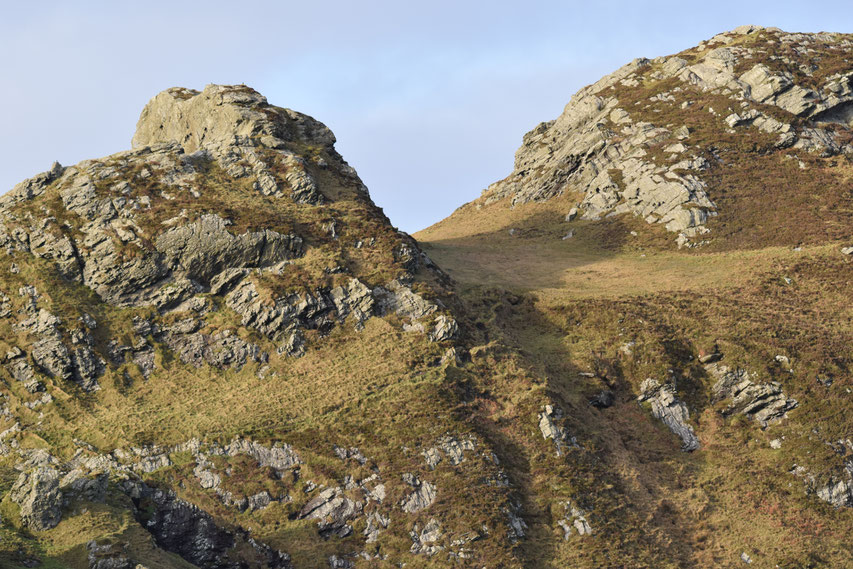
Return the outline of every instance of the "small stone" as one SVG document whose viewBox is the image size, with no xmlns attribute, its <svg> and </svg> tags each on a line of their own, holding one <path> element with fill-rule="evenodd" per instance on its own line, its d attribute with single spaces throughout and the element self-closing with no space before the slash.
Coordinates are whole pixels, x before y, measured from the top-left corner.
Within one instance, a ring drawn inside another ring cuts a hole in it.
<svg viewBox="0 0 853 569">
<path fill-rule="evenodd" d="M 782 443 L 780 439 L 772 439 L 769 444 L 772 449 L 780 449 L 782 445 Z"/>
<path fill-rule="evenodd" d="M 699 362 L 703 364 L 709 364 L 718 361 L 722 359 L 722 354 L 718 352 L 715 352 L 707 354 L 700 354 L 699 358 Z"/>
</svg>

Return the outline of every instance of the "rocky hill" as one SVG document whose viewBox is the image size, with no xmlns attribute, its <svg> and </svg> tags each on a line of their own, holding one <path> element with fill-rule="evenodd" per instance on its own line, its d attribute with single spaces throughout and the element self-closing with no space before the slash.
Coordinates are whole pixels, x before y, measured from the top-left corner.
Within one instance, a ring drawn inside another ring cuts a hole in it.
<svg viewBox="0 0 853 569">
<path fill-rule="evenodd" d="M 713 250 L 781 244 L 808 244 L 849 237 L 853 109 L 853 78 L 850 71 L 853 36 L 841 34 L 792 34 L 776 29 L 747 26 L 714 37 L 674 56 L 635 60 L 575 94 L 558 119 L 542 123 L 526 135 L 516 155 L 513 173 L 486 189 L 482 198 L 463 208 L 443 224 L 465 226 L 465 212 L 500 202 L 501 207 L 557 200 L 567 221 L 609 219 L 628 213 L 652 225 L 664 227 L 678 247 L 702 247 Z M 786 222 L 794 215 L 800 221 L 795 225 Z"/>
<path fill-rule="evenodd" d="M 415 239 L 396 230 L 334 147 L 334 134 L 313 118 L 276 106 L 246 86 L 208 86 L 201 92 L 176 87 L 159 94 L 143 109 L 130 151 L 41 173 L 0 198 L 0 358 L 0 566 L 87 569 L 179 569 L 417 567 L 825 567 L 851 565 L 853 474 L 850 409 L 853 386 L 852 98 L 851 36 L 743 27 L 674 56 L 634 62 L 575 95 L 561 116 L 526 135 L 512 174 Z"/>
</svg>

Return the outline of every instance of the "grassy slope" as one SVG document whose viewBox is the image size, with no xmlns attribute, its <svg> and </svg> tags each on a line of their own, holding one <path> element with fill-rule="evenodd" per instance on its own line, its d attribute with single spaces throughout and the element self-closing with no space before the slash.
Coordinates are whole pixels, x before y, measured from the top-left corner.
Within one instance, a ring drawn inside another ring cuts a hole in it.
<svg viewBox="0 0 853 569">
<path fill-rule="evenodd" d="M 606 531 L 544 549 L 533 566 L 558 567 L 573 561 L 579 566 L 738 566 L 741 551 L 748 552 L 758 567 L 844 566 L 853 560 L 847 537 L 853 526 L 849 511 L 837 511 L 804 492 L 803 484 L 788 472 L 796 462 L 821 475 L 841 467 L 838 458 L 822 441 L 844 437 L 852 428 L 849 411 L 853 386 L 853 310 L 849 298 L 853 262 L 839 253 L 838 243 L 810 246 L 798 251 L 780 245 L 703 253 L 666 250 L 657 229 L 628 218 L 595 223 L 562 220 L 573 200 L 563 196 L 547 203 L 508 208 L 502 203 L 464 206 L 451 217 L 415 235 L 425 249 L 458 283 L 459 294 L 503 343 L 519 349 L 532 373 L 546 380 L 546 390 L 566 406 L 579 439 L 593 441 L 598 462 L 591 467 L 601 485 L 612 484 L 623 503 L 609 510 L 610 496 L 599 487 L 590 492 L 593 526 L 604 525 Z M 801 404 L 786 420 L 765 430 L 742 418 L 723 418 L 720 405 L 707 400 L 712 380 L 696 361 L 699 350 L 709 350 L 716 342 L 725 355 L 724 363 L 757 372 L 762 381 L 776 380 Z M 679 392 L 687 401 L 703 449 L 690 455 L 679 452 L 677 439 L 635 402 L 635 393 L 645 377 L 665 378 L 670 372 L 678 377 Z M 618 396 L 613 408 L 602 410 L 591 409 L 586 400 L 605 386 Z M 787 354 L 794 366 L 791 374 L 773 362 L 775 354 Z M 548 472 L 538 474 L 545 487 L 567 482 Z M 483 309 L 483 298 L 503 298 L 503 308 Z M 769 439 L 784 438 L 782 450 L 770 450 Z M 816 383 L 817 375 L 834 378 L 831 388 Z M 618 349 L 629 341 L 635 342 L 630 356 Z M 571 228 L 576 232 L 572 239 L 560 239 Z M 610 557 L 601 551 L 617 551 L 625 556 Z M 592 379 L 579 372 L 594 372 Z"/>
</svg>

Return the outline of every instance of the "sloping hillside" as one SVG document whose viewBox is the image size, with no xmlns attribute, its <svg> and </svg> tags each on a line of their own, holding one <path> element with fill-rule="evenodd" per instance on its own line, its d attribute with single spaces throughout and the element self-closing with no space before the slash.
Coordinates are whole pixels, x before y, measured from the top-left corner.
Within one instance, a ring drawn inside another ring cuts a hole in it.
<svg viewBox="0 0 853 569">
<path fill-rule="evenodd" d="M 575 95 L 561 116 L 526 135 L 512 174 L 414 239 L 392 227 L 352 168 L 335 152 L 332 132 L 311 117 L 275 106 L 249 87 L 208 85 L 203 91 L 172 88 L 153 98 L 142 112 L 131 150 L 65 168 L 57 164 L 0 198 L 0 395 L 0 566 L 93 569 L 690 567 L 844 567 L 852 564 L 853 450 L 850 411 L 853 394 L 853 183 L 851 179 L 852 37 L 838 34 L 793 34 L 748 25 L 671 57 L 635 61 Z"/>
<path fill-rule="evenodd" d="M 598 476 L 611 478 L 582 493 L 589 505 L 615 493 L 619 506 L 610 510 L 597 503 L 586 518 L 591 525 L 621 523 L 583 537 L 567 530 L 565 543 L 543 555 L 543 566 L 741 566 L 746 560 L 758 567 L 829 567 L 853 564 L 853 553 L 845 537 L 851 524 L 851 402 L 853 242 L 853 182 L 850 177 L 851 37 L 838 34 L 794 34 L 749 26 L 726 33 L 671 57 L 635 61 L 576 94 L 558 119 L 541 124 L 525 136 L 512 173 L 443 221 L 414 235 L 424 249 L 455 281 L 465 304 L 485 311 L 483 298 L 513 299 L 488 308 L 481 317 L 505 345 L 522 353 L 526 364 L 545 380 L 551 399 L 559 403 L 577 440 L 595 441 Z M 633 543 L 640 550 L 657 536 L 656 555 L 599 556 L 603 542 Z M 553 529 L 559 524 L 558 499 L 545 518 Z M 626 529 L 626 520 L 642 529 L 639 536 Z"/>
</svg>

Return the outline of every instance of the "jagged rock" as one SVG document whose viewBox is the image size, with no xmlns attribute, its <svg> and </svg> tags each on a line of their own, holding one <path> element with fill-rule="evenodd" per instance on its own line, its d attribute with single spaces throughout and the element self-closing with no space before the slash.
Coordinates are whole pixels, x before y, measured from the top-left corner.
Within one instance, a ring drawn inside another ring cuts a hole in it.
<svg viewBox="0 0 853 569">
<path fill-rule="evenodd" d="M 200 456 L 194 469 L 193 468 L 193 473 L 199 481 L 202 488 L 207 489 L 214 489 L 218 488 L 221 482 L 221 477 L 217 474 L 211 471 L 212 465 Z"/>
<path fill-rule="evenodd" d="M 250 511 L 260 510 L 268 506 L 273 500 L 271 495 L 267 491 L 263 491 L 247 497 L 247 506 Z"/>
<path fill-rule="evenodd" d="M 134 148 L 172 141 L 178 141 L 188 153 L 205 150 L 222 162 L 229 173 L 238 177 L 253 173 L 256 179 L 255 188 L 265 195 L 282 195 L 270 168 L 260 158 L 258 150 L 271 149 L 278 153 L 284 170 L 284 178 L 290 187 L 292 199 L 297 203 L 320 204 L 325 199 L 307 169 L 304 160 L 286 149 L 288 141 L 300 139 L 313 144 L 331 149 L 335 141 L 333 134 L 325 126 L 305 115 L 289 110 L 270 106 L 262 95 L 244 86 L 209 85 L 201 92 L 178 88 L 162 92 L 149 102 L 141 115 L 133 141 Z"/>
<path fill-rule="evenodd" d="M 366 543 L 371 543 L 376 542 L 381 532 L 389 526 L 390 518 L 381 514 L 380 512 L 376 511 L 367 516 L 367 524 L 363 533 L 366 537 Z"/>
<path fill-rule="evenodd" d="M 268 355 L 255 344 L 244 341 L 230 330 L 225 330 L 212 335 L 196 332 L 185 334 L 168 329 L 157 337 L 177 353 L 182 362 L 192 365 L 199 369 L 204 363 L 220 369 L 231 367 L 240 370 L 249 360 L 260 364 L 267 361 Z"/>
<path fill-rule="evenodd" d="M 20 508 L 21 521 L 25 526 L 37 531 L 51 529 L 57 526 L 61 519 L 61 510 L 63 495 L 59 488 L 60 480 L 60 472 L 53 468 L 48 466 L 41 466 L 31 471 L 21 473 L 10 491 L 10 497 Z"/>
<path fill-rule="evenodd" d="M 836 507 L 853 507 L 853 478 L 849 478 L 845 480 L 833 480 L 824 485 L 817 488 L 815 492 L 820 499 Z"/>
<path fill-rule="evenodd" d="M 227 456 L 246 455 L 255 459 L 260 467 L 270 467 L 282 474 L 286 471 L 302 463 L 298 455 L 289 444 L 278 443 L 271 447 L 267 447 L 256 442 L 241 438 L 235 438 L 228 446 L 221 448 L 211 448 L 211 454 L 218 454 Z"/>
<path fill-rule="evenodd" d="M 132 143 L 134 148 L 172 141 L 179 141 L 189 154 L 203 148 L 216 148 L 226 145 L 239 144 L 265 146 L 273 148 L 281 146 L 282 142 L 298 137 L 307 139 L 323 146 L 331 146 L 335 141 L 334 136 L 325 126 L 305 115 L 286 109 L 280 109 L 270 106 L 262 95 L 245 86 L 209 85 L 202 92 L 181 88 L 173 88 L 159 94 L 151 100 L 141 114 Z"/>
<path fill-rule="evenodd" d="M 524 520 L 519 514 L 519 508 L 518 504 L 511 504 L 510 507 L 504 508 L 504 512 L 507 518 L 508 528 L 508 536 L 513 543 L 525 537 L 528 526 Z"/>
<path fill-rule="evenodd" d="M 367 459 L 358 448 L 354 447 L 346 448 L 336 446 L 333 447 L 333 452 L 342 460 L 347 460 L 351 459 L 356 461 L 360 464 L 363 465 L 367 463 Z"/>
<path fill-rule="evenodd" d="M 824 476 L 819 480 L 803 466 L 795 466 L 791 472 L 796 476 L 803 478 L 808 492 L 814 494 L 819 498 L 837 508 L 845 507 L 849 508 L 853 507 L 853 460 L 847 460 L 844 465 L 844 469 L 840 472 Z"/>
<path fill-rule="evenodd" d="M 401 503 L 401 507 L 404 512 L 411 513 L 417 512 L 428 507 L 435 501 L 437 492 L 436 487 L 429 482 L 421 480 L 408 472 L 403 475 L 403 481 L 415 490 L 405 498 Z"/>
<path fill-rule="evenodd" d="M 301 357 L 305 352 L 305 341 L 303 333 L 297 330 L 290 333 L 285 342 L 279 347 L 279 353 L 283 353 L 291 357 Z"/>
<path fill-rule="evenodd" d="M 128 556 L 126 548 L 119 545 L 110 543 L 100 544 L 93 540 L 87 543 L 87 551 L 88 569 L 133 569 L 138 567 L 135 561 L 131 560 Z"/>
<path fill-rule="evenodd" d="M 66 501 L 70 499 L 80 499 L 91 502 L 102 502 L 105 500 L 109 479 L 108 473 L 102 472 L 88 475 L 80 468 L 71 470 L 60 479 L 59 487 Z"/>
<path fill-rule="evenodd" d="M 73 372 L 74 370 L 70 352 L 60 339 L 51 337 L 40 340 L 33 344 L 31 353 L 34 361 L 39 368 L 50 376 L 65 380 L 72 380 L 74 376 Z"/>
<path fill-rule="evenodd" d="M 476 447 L 476 442 L 474 438 L 470 437 L 461 440 L 449 435 L 438 440 L 436 446 L 430 448 L 423 451 L 423 455 L 430 469 L 434 469 L 443 458 L 444 455 L 452 465 L 457 465 L 465 460 L 465 451 L 474 451 Z"/>
<path fill-rule="evenodd" d="M 73 380 L 85 391 L 95 391 L 101 388 L 97 380 L 105 372 L 105 362 L 98 357 L 92 349 L 87 346 L 77 346 L 70 354 L 71 362 L 73 369 Z"/>
<path fill-rule="evenodd" d="M 699 446 L 699 441 L 694 432 L 692 426 L 688 424 L 689 414 L 686 404 L 678 399 L 674 386 L 670 384 L 663 384 L 652 378 L 648 378 L 641 384 L 639 401 L 648 401 L 651 405 L 652 415 L 663 422 L 667 427 L 683 441 L 682 450 L 686 452 L 697 450 Z"/>
<path fill-rule="evenodd" d="M 459 354 L 458 350 L 454 347 L 450 347 L 445 351 L 440 360 L 439 364 L 444 366 L 459 365 L 462 363 L 462 359 Z"/>
<path fill-rule="evenodd" d="M 353 569 L 355 566 L 353 562 L 347 559 L 334 555 L 329 557 L 328 561 L 330 569 Z"/>
<path fill-rule="evenodd" d="M 341 488 L 328 488 L 307 503 L 300 511 L 298 515 L 298 519 L 318 519 L 318 527 L 320 534 L 325 536 L 334 535 L 345 537 L 353 533 L 353 529 L 350 522 L 362 513 L 362 503 L 353 501 L 342 493 Z"/>
<path fill-rule="evenodd" d="M 558 425 L 556 422 L 561 420 L 563 416 L 563 412 L 560 408 L 549 405 L 545 405 L 542 412 L 538 414 L 539 422 L 539 427 L 544 439 L 552 439 L 556 448 L 556 452 L 557 456 L 561 456 L 565 447 L 578 447 L 577 442 L 575 437 L 571 436 L 565 428 Z"/>
<path fill-rule="evenodd" d="M 291 196 L 294 202 L 305 204 L 318 205 L 324 201 L 323 195 L 319 191 L 317 184 L 307 171 L 305 165 L 305 161 L 300 157 L 292 155 L 287 155 L 284 159 L 284 163 L 286 170 L 285 178 L 291 189 Z"/>
<path fill-rule="evenodd" d="M 456 334 L 458 330 L 458 325 L 454 319 L 443 314 L 436 317 L 436 318 L 432 332 L 430 332 L 429 337 L 430 341 L 438 342 L 452 339 Z"/>
<path fill-rule="evenodd" d="M 564 539 L 569 540 L 574 531 L 580 536 L 592 534 L 592 529 L 586 518 L 586 513 L 581 509 L 574 505 L 571 501 L 566 501 L 565 506 L 566 514 L 564 518 L 559 520 L 558 524 L 564 531 Z"/>
<path fill-rule="evenodd" d="M 34 369 L 24 360 L 17 360 L 6 366 L 13 378 L 18 381 L 25 383 L 29 383 L 34 380 Z"/>
<path fill-rule="evenodd" d="M 234 537 L 228 532 L 216 526 L 211 516 L 191 504 L 177 498 L 170 492 L 154 489 L 140 483 L 133 488 L 131 496 L 136 504 L 145 527 L 154 537 L 159 547 L 177 554 L 194 564 L 203 567 L 210 567 L 221 560 L 227 551 L 235 545 Z"/>
<path fill-rule="evenodd" d="M 445 548 L 437 543 L 442 536 L 441 525 L 435 518 L 431 518 L 420 532 L 416 524 L 410 533 L 413 544 L 410 549 L 412 553 L 432 556 Z"/>
<path fill-rule="evenodd" d="M 716 400 L 731 399 L 730 405 L 724 410 L 724 414 L 729 415 L 736 413 L 741 413 L 759 422 L 764 426 L 771 422 L 777 421 L 785 417 L 787 413 L 798 405 L 797 401 L 784 395 L 780 384 L 775 382 L 758 384 L 752 381 L 746 371 L 739 368 L 732 370 L 726 366 L 716 363 L 708 365 L 705 369 L 717 380 L 712 389 Z"/>
<path fill-rule="evenodd" d="M 705 192 L 705 184 L 694 174 L 676 174 L 676 170 L 702 170 L 706 165 L 701 161 L 688 161 L 669 170 L 643 160 L 646 145 L 659 142 L 673 135 L 668 130 L 645 123 L 632 122 L 627 111 L 619 107 L 616 98 L 597 94 L 608 87 L 627 78 L 649 64 L 647 60 L 635 60 L 614 73 L 575 94 L 558 119 L 540 125 L 526 135 L 516 155 L 514 173 L 486 189 L 487 203 L 510 196 L 512 205 L 545 200 L 561 194 L 569 187 L 581 189 L 585 195 L 579 207 L 583 219 L 598 219 L 609 212 L 618 213 L 632 212 L 652 223 L 657 222 L 665 224 L 668 230 L 697 232 L 715 208 Z M 609 173 L 613 169 L 621 172 L 622 184 L 617 184 Z M 622 130 L 617 138 L 605 125 L 610 122 Z"/>
<path fill-rule="evenodd" d="M 342 322 L 351 316 L 358 328 L 372 315 L 374 304 L 374 300 L 371 289 L 357 279 L 351 279 L 345 287 L 340 286 L 333 289 L 328 293 L 336 309 L 338 320 Z"/>
<path fill-rule="evenodd" d="M 376 287 L 373 292 L 377 299 L 377 309 L 379 316 L 392 313 L 414 321 L 422 319 L 438 310 L 438 306 L 422 297 L 398 280 L 394 280 L 383 287 Z"/>
</svg>

